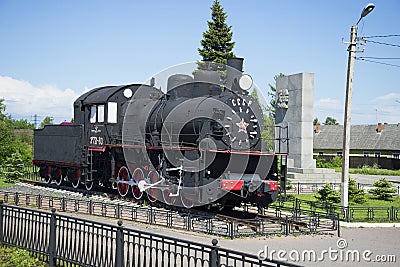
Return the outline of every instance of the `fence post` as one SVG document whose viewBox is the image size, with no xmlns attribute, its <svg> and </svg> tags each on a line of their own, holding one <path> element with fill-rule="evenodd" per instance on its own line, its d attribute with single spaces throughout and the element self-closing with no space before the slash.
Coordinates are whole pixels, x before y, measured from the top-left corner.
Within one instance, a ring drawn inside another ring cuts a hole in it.
<svg viewBox="0 0 400 267">
<path fill-rule="evenodd" d="M 56 213 L 55 215 L 56 209 L 54 208 L 51 209 L 50 225 L 49 248 L 48 247 L 49 255 L 49 267 L 53 267 L 55 266 L 56 246 Z"/>
<path fill-rule="evenodd" d="M 4 212 L 3 200 L 0 200 L 0 244 L 2 244 L 4 240 L 3 229 L 3 210 Z"/>
<path fill-rule="evenodd" d="M 61 209 L 64 213 L 66 210 L 66 201 L 64 195 L 61 200 Z"/>
<path fill-rule="evenodd" d="M 122 220 L 120 218 L 117 223 L 118 225 L 116 235 L 116 254 L 115 265 L 116 267 L 120 267 L 124 266 L 124 243 L 123 224 Z"/>
<path fill-rule="evenodd" d="M 288 236 L 289 234 L 289 228 L 290 230 L 289 225 L 288 215 L 286 215 L 285 218 L 285 235 Z"/>
<path fill-rule="evenodd" d="M 209 258 L 210 262 L 209 266 L 212 267 L 218 267 L 220 266 L 219 261 L 218 248 L 217 243 L 218 245 L 218 240 L 213 238 L 212 243 L 213 246 L 210 252 Z"/>
</svg>

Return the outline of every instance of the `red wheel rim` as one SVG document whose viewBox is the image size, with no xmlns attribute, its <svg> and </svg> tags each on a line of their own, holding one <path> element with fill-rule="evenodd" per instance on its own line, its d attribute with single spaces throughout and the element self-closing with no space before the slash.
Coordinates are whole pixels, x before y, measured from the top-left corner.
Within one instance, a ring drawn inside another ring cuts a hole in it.
<svg viewBox="0 0 400 267">
<path fill-rule="evenodd" d="M 180 194 L 182 205 L 186 208 L 192 208 L 194 205 L 193 201 L 191 199 L 192 195 L 188 194 L 188 191 L 191 189 L 186 189 L 183 187 Z"/>
<path fill-rule="evenodd" d="M 172 191 L 169 186 L 168 188 L 164 189 L 162 192 L 164 202 L 168 205 L 173 205 L 175 202 L 177 197 L 175 196 L 170 196 L 170 194 L 176 192 L 172 192 Z"/>
<path fill-rule="evenodd" d="M 159 196 L 160 190 L 156 188 L 150 188 L 146 191 L 148 196 L 149 201 L 154 202 L 159 198 Z M 154 171 L 150 171 L 147 177 L 147 180 L 152 184 L 157 183 L 160 179 L 159 180 L 159 175 L 158 173 Z"/>
<path fill-rule="evenodd" d="M 56 171 L 56 176 L 54 177 L 56 181 L 57 186 L 58 185 L 61 185 L 63 176 L 62 175 L 62 169 L 58 168 Z"/>
<path fill-rule="evenodd" d="M 76 188 L 79 186 L 81 174 L 81 170 L 80 169 L 76 169 L 78 170 L 75 170 L 75 176 L 73 180 L 72 181 L 72 185 L 75 189 Z"/>
<path fill-rule="evenodd" d="M 129 170 L 124 166 L 122 167 L 121 167 L 118 173 L 117 182 L 118 186 L 118 191 L 121 196 L 126 196 L 128 192 L 129 188 L 129 184 L 127 183 L 121 183 L 118 181 L 129 181 L 130 179 Z"/>
<path fill-rule="evenodd" d="M 49 183 L 47 184 L 51 183 L 52 178 L 51 175 L 51 167 L 49 166 L 47 166 L 46 173 L 44 178 L 46 183 Z"/>
<path fill-rule="evenodd" d="M 142 193 L 137 185 L 140 181 L 144 180 L 144 176 L 143 172 L 140 168 L 136 168 L 133 174 L 133 179 L 136 183 L 136 184 L 131 186 L 132 193 L 135 199 L 140 199 L 143 195 L 143 191 Z"/>
</svg>

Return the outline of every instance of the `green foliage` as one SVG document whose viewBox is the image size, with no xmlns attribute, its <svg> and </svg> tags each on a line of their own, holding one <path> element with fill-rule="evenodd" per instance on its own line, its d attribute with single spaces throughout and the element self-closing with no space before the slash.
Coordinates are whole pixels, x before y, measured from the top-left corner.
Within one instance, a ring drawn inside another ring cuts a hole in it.
<svg viewBox="0 0 400 267">
<path fill-rule="evenodd" d="M 39 129 L 45 128 L 43 127 L 46 125 L 52 125 L 53 123 L 53 118 L 49 116 L 46 116 L 42 122 L 41 123 L 39 127 Z"/>
<path fill-rule="evenodd" d="M 208 30 L 203 33 L 203 38 L 200 43 L 201 43 L 202 48 L 198 48 L 198 51 L 203 61 L 206 61 L 219 63 L 226 64 L 226 59 L 232 57 L 236 57 L 232 51 L 235 44 L 232 40 L 232 36 L 231 27 L 226 24 L 226 20 L 227 16 L 222 7 L 219 0 L 215 0 L 212 5 L 211 9 L 212 13 L 212 20 L 208 22 Z M 201 64 L 199 64 L 199 68 L 202 68 Z"/>
<path fill-rule="evenodd" d="M 263 116 L 264 121 L 264 125 L 263 129 L 261 133 L 261 138 L 263 141 L 265 146 L 268 151 L 273 151 L 274 149 L 275 130 L 274 125 L 274 118 L 270 112 L 268 115 L 264 113 Z M 251 96 L 255 99 L 262 109 L 264 111 L 268 110 L 262 105 L 257 92 L 257 88 L 254 88 L 254 89 L 251 94 Z"/>
<path fill-rule="evenodd" d="M 33 130 L 33 125 L 24 119 L 19 120 L 15 120 L 5 113 L 6 107 L 4 104 L 4 100 L 0 98 L 0 165 L 9 157 L 14 153 L 18 152 L 21 156 L 24 161 L 32 161 L 32 156 L 33 136 L 25 133 L 19 134 L 15 134 L 14 130 L 18 129 L 29 130 Z"/>
<path fill-rule="evenodd" d="M 374 182 L 373 187 L 374 185 L 374 188 L 367 191 L 371 194 L 377 199 L 388 201 L 391 201 L 396 195 L 396 189 L 392 187 L 393 185 L 391 182 L 386 180 L 386 178 L 382 178 Z"/>
<path fill-rule="evenodd" d="M 352 174 L 357 174 L 376 175 L 395 176 L 400 176 L 400 170 L 395 170 L 379 169 L 366 167 L 362 167 L 364 168 L 351 169 L 348 171 Z M 341 170 L 341 169 L 339 170 L 335 170 L 340 172 Z"/>
<path fill-rule="evenodd" d="M 336 156 L 330 160 L 331 165 L 332 163 L 333 168 L 337 167 L 341 167 L 342 165 L 342 157 L 338 156 Z"/>
<path fill-rule="evenodd" d="M 349 180 L 348 195 L 350 201 L 356 203 L 361 204 L 366 202 L 366 197 L 365 190 L 359 188 L 355 179 L 350 178 Z"/>
<path fill-rule="evenodd" d="M 17 129 L 32 130 L 34 129 L 34 124 L 29 122 L 25 119 L 16 120 L 12 119 L 12 123 L 11 124 L 13 128 L 13 129 Z"/>
<path fill-rule="evenodd" d="M 2 168 L 0 173 L 0 177 L 7 183 L 14 183 L 18 181 L 23 177 L 24 173 L 24 166 L 21 155 L 17 152 L 16 152 L 6 159 L 6 161 L 2 164 Z"/>
<path fill-rule="evenodd" d="M 30 255 L 29 252 L 24 250 L 18 249 L 14 247 L 8 247 L 2 246 L 4 247 L 0 247 L 0 266 L 5 267 L 42 267 L 46 266 L 46 264 L 38 259 Z"/>
<path fill-rule="evenodd" d="M 295 188 L 292 183 L 291 180 L 286 179 L 286 190 L 293 190 Z"/>
<path fill-rule="evenodd" d="M 342 157 L 338 156 L 336 156 L 330 160 L 328 162 L 326 158 L 318 156 L 315 156 L 316 162 L 316 167 L 319 168 L 329 168 L 331 169 L 338 168 L 342 166 Z"/>
<path fill-rule="evenodd" d="M 317 117 L 315 119 L 314 117 L 313 124 L 314 125 L 320 124 L 319 123 L 319 121 Z"/>
<path fill-rule="evenodd" d="M 0 99 L 0 121 L 2 121 L 6 118 L 6 114 L 5 113 L 6 107 L 4 103 L 4 99 Z"/>
<path fill-rule="evenodd" d="M 317 200 L 332 203 L 339 203 L 341 199 L 340 194 L 339 192 L 332 189 L 330 185 L 331 184 L 325 184 L 322 189 L 317 190 L 315 197 Z"/>
<path fill-rule="evenodd" d="M 270 113 L 271 114 L 273 118 L 275 118 L 276 112 L 276 88 L 274 85 L 268 84 L 270 90 L 268 93 L 268 94 L 271 98 L 270 102 L 267 108 Z M 278 77 L 283 77 L 286 75 L 282 73 L 278 74 L 280 75 L 275 75 L 274 78 L 275 84 Z"/>
<path fill-rule="evenodd" d="M 339 124 L 335 118 L 331 117 L 328 116 L 325 121 L 324 124 L 327 125 L 339 125 Z"/>
</svg>

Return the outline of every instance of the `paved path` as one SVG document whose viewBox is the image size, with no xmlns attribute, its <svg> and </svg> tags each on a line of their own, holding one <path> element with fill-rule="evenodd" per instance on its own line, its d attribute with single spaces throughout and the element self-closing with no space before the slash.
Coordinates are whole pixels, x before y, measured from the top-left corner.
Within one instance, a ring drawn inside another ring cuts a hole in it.
<svg viewBox="0 0 400 267">
<path fill-rule="evenodd" d="M 350 177 L 355 179 L 358 183 L 372 184 L 377 180 L 381 179 L 382 178 L 386 178 L 387 180 L 397 184 L 398 186 L 400 183 L 400 176 L 394 176 L 376 175 L 372 175 L 354 174 L 350 174 Z"/>
<path fill-rule="evenodd" d="M 343 249 L 339 249 L 337 243 L 339 239 L 336 235 L 313 235 L 260 237 L 256 238 L 247 238 L 231 240 L 203 234 L 195 233 L 189 233 L 184 231 L 136 223 L 128 221 L 124 221 L 125 227 L 174 237 L 206 244 L 211 244 L 211 240 L 215 238 L 217 239 L 221 247 L 249 253 L 256 255 L 267 247 L 270 254 L 273 250 L 277 251 L 282 250 L 288 253 L 284 257 L 289 258 L 289 253 L 292 253 L 292 257 L 296 257 L 295 251 L 299 252 L 299 258 L 304 253 L 311 250 L 315 251 L 317 259 L 320 257 L 324 249 L 328 251 L 323 255 L 324 261 L 319 262 L 301 261 L 296 263 L 305 266 L 400 266 L 400 229 L 392 227 L 390 228 L 341 228 L 341 237 L 344 241 L 348 245 Z M 380 263 L 371 261 L 378 255 L 395 255 L 397 263 Z M 357 250 L 360 256 L 360 261 L 354 261 L 346 262 L 346 253 Z M 116 220 L 99 217 L 95 220 L 116 224 Z M 371 262 L 367 262 L 361 257 L 366 250 L 370 250 L 372 254 L 366 253 Z M 329 259 L 329 249 L 334 259 L 336 249 L 339 258 L 335 261 Z M 93 220 L 93 217 L 79 214 L 79 217 L 86 217 Z M 340 260 L 340 255 L 343 255 L 343 261 Z"/>
</svg>

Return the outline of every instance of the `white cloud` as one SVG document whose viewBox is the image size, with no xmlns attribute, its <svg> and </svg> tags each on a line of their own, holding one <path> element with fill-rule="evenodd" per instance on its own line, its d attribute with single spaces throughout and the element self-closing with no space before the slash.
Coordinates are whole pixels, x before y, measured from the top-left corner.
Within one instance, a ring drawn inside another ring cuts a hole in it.
<svg viewBox="0 0 400 267">
<path fill-rule="evenodd" d="M 344 105 L 342 100 L 329 98 L 323 98 L 315 101 L 314 108 L 314 117 L 318 118 L 320 122 L 324 122 L 327 116 L 332 117 L 336 119 L 339 123 L 342 123 L 343 119 Z"/>
<path fill-rule="evenodd" d="M 400 100 L 400 94 L 398 93 L 390 93 L 388 94 L 374 98 L 372 101 L 373 102 L 386 101 L 395 102 L 396 100 Z"/>
<path fill-rule="evenodd" d="M 400 122 L 400 103 L 396 102 L 396 100 L 400 100 L 400 93 L 389 93 L 369 100 L 369 103 L 352 103 L 351 124 L 375 124 L 379 122 L 385 122 L 395 124 Z M 314 109 L 314 117 L 318 118 L 320 122 L 323 122 L 327 116 L 334 117 L 341 124 L 343 124 L 344 110 L 344 105 L 343 100 L 328 98 L 315 100 Z"/>
<path fill-rule="evenodd" d="M 5 98 L 6 112 L 14 117 L 29 117 L 35 114 L 42 116 L 51 116 L 55 118 L 55 122 L 65 120 L 72 118 L 73 112 L 73 103 L 79 95 L 70 89 L 61 89 L 51 85 L 34 86 L 28 82 L 14 79 L 10 77 L 0 76 L 0 98 Z"/>
</svg>

